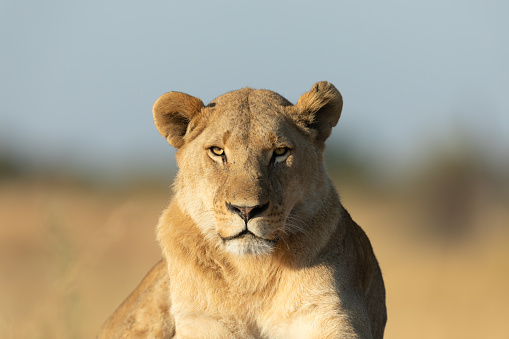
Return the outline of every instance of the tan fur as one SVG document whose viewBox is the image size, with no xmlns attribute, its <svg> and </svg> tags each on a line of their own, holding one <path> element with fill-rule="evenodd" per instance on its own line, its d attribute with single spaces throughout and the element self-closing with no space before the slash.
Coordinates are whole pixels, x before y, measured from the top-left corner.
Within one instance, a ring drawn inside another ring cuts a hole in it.
<svg viewBox="0 0 509 339">
<path fill-rule="evenodd" d="M 169 299 L 168 290 L 169 281 L 167 271 L 166 261 L 162 260 L 156 264 L 139 285 L 117 309 L 114 313 L 104 324 L 97 338 L 113 338 L 117 339 L 124 338 L 172 338 L 174 334 L 174 321 L 169 311 L 171 303 Z"/>
<path fill-rule="evenodd" d="M 157 235 L 167 266 L 167 274 L 161 274 L 158 267 L 157 279 L 142 283 L 132 295 L 107 322 L 102 333 L 114 333 L 136 337 L 124 324 L 126 315 L 150 314 L 164 303 L 172 315 L 162 312 L 150 318 L 139 316 L 139 326 L 147 328 L 143 337 L 171 338 L 173 334 L 163 335 L 159 328 L 175 323 L 174 338 L 382 338 L 386 320 L 385 291 L 380 270 L 367 237 L 342 206 L 334 188 L 324 169 L 322 158 L 324 143 L 339 119 L 342 106 L 341 95 L 331 83 L 319 82 L 294 105 L 274 92 L 247 88 L 224 94 L 205 107 L 199 99 L 173 91 L 160 97 L 154 106 L 154 120 L 159 131 L 177 150 L 179 172 L 175 181 L 175 197 L 160 219 Z M 139 305 L 139 299 L 153 301 Z"/>
</svg>

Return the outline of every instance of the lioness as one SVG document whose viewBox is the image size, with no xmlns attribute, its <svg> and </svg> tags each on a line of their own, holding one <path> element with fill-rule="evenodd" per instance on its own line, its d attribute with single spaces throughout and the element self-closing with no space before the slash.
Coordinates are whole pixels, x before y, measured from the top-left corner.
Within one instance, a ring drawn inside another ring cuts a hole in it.
<svg viewBox="0 0 509 339">
<path fill-rule="evenodd" d="M 179 169 L 174 186 L 174 198 L 159 220 L 157 236 L 164 258 L 147 276 L 138 287 L 107 321 L 100 334 L 101 338 L 145 337 L 154 338 L 382 338 L 386 321 L 385 292 L 382 276 L 368 238 L 343 207 L 323 165 L 324 144 L 339 119 L 342 108 L 342 97 L 338 90 L 329 82 L 318 82 L 293 105 L 279 94 L 269 91 L 246 88 L 224 94 L 205 106 L 200 99 L 178 92 L 166 93 L 157 100 L 152 110 L 157 130 L 177 149 L 176 157 Z"/>
</svg>

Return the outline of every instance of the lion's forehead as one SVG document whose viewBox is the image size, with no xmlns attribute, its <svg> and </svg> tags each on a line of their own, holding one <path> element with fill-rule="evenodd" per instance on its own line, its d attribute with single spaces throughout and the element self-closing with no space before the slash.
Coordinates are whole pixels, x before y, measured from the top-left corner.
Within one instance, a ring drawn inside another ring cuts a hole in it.
<svg viewBox="0 0 509 339">
<path fill-rule="evenodd" d="M 239 115 L 238 113 L 230 111 L 221 119 L 211 123 L 207 127 L 204 131 L 202 140 L 207 144 L 206 147 L 215 146 L 236 149 L 240 151 L 255 150 L 271 150 L 278 146 L 292 147 L 295 131 L 295 127 L 290 123 L 278 115 Z"/>
<path fill-rule="evenodd" d="M 279 106 L 253 107 L 246 105 L 216 105 L 208 115 L 208 119 L 200 121 L 204 125 L 201 130 L 203 134 L 201 140 L 211 146 L 215 146 L 222 147 L 227 145 L 232 148 L 245 147 L 251 148 L 270 149 L 281 145 L 288 146 L 292 143 L 291 139 L 296 127 L 288 117 L 284 107 Z"/>
</svg>

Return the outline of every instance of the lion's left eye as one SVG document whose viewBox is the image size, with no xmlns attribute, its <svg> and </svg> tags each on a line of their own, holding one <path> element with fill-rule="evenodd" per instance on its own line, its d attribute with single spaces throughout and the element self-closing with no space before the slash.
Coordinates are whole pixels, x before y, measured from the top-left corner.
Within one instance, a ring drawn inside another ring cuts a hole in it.
<svg viewBox="0 0 509 339">
<path fill-rule="evenodd" d="M 285 147 L 279 147 L 275 149 L 273 153 L 275 157 L 276 156 L 279 157 L 285 155 L 289 150 L 289 148 Z"/>
<path fill-rule="evenodd" d="M 222 148 L 218 147 L 211 147 L 210 150 L 213 154 L 217 156 L 221 156 L 224 155 L 224 150 Z"/>
</svg>

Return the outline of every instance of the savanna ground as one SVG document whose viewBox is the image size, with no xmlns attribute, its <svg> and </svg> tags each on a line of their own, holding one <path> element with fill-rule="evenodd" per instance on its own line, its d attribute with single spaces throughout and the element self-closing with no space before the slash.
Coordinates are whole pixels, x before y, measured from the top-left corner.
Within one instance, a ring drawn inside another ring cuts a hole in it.
<svg viewBox="0 0 509 339">
<path fill-rule="evenodd" d="M 0 338 L 93 338 L 103 322 L 137 284 L 160 256 L 154 233 L 158 218 L 170 198 L 169 182 L 110 187 L 106 185 L 85 185 L 73 181 L 11 178 L 0 180 Z M 385 338 L 509 338 L 509 203 L 506 182 L 484 180 L 482 176 L 455 172 L 451 175 L 444 170 L 404 185 L 373 188 L 368 185 L 356 185 L 341 177 L 335 179 L 344 204 L 371 239 L 385 278 L 389 319 Z"/>
</svg>

